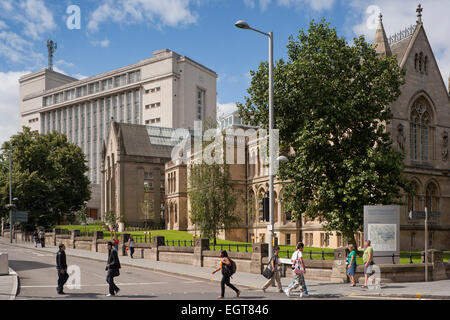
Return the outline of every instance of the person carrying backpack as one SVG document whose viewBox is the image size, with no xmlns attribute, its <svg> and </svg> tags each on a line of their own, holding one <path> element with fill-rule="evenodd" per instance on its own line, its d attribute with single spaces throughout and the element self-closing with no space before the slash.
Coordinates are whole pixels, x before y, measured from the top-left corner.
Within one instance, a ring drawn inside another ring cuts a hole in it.
<svg viewBox="0 0 450 320">
<path fill-rule="evenodd" d="M 217 298 L 219 299 L 223 299 L 225 294 L 225 285 L 226 285 L 236 292 L 236 296 L 239 297 L 240 293 L 240 291 L 234 286 L 230 283 L 230 279 L 233 274 L 234 274 L 236 270 L 236 266 L 235 262 L 231 260 L 228 256 L 227 251 L 223 250 L 222 250 L 220 254 L 220 258 L 222 259 L 220 263 L 219 268 L 212 272 L 212 274 L 214 274 L 220 270 L 222 271 L 221 290 L 221 295 Z"/>
</svg>

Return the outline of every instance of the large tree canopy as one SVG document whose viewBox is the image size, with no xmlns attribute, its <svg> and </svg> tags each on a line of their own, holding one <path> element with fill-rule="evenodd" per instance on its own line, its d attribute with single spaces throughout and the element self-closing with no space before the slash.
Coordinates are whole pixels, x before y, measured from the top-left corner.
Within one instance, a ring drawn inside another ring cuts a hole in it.
<svg viewBox="0 0 450 320">
<path fill-rule="evenodd" d="M 280 131 L 280 141 L 282 149 L 291 147 L 295 154 L 290 154 L 288 163 L 280 165 L 279 177 L 285 181 L 284 198 L 286 209 L 293 212 L 298 219 L 301 214 L 324 223 L 325 230 L 337 230 L 342 232 L 350 242 L 354 242 L 354 233 L 363 226 L 363 205 L 398 203 L 403 189 L 408 189 L 407 182 L 402 176 L 404 156 L 393 148 L 391 138 L 385 127 L 393 117 L 388 105 L 399 97 L 401 86 L 404 82 L 404 71 L 400 69 L 395 57 L 378 57 L 373 47 L 362 37 L 354 39 L 354 44 L 350 45 L 344 38 L 339 38 L 335 29 L 324 21 L 317 23 L 313 21 L 307 33 L 301 30 L 297 38 L 290 37 L 287 47 L 287 61 L 281 60 L 277 61 L 274 80 L 275 124 Z M 261 63 L 258 71 L 251 73 L 252 81 L 244 104 L 238 104 L 239 114 L 248 124 L 268 126 L 268 63 Z"/>
<path fill-rule="evenodd" d="M 14 198 L 19 198 L 16 203 L 18 210 L 29 211 L 29 220 L 25 227 L 43 226 L 48 227 L 60 221 L 64 215 L 72 215 L 83 207 L 85 201 L 90 200 L 89 180 L 86 175 L 87 169 L 85 156 L 79 147 L 68 142 L 66 135 L 56 133 L 40 134 L 27 127 L 23 127 L 23 131 L 15 135 L 8 141 L 3 144 L 0 162 L 0 198 L 3 205 L 9 204 L 9 153 L 12 149 L 12 193 Z M 1 213 L 6 216 L 7 212 L 2 205 Z"/>
</svg>

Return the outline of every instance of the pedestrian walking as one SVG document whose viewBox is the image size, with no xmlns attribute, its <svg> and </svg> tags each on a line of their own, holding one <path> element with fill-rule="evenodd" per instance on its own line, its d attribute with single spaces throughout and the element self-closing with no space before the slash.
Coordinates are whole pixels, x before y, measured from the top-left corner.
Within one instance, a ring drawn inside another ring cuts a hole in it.
<svg viewBox="0 0 450 320">
<path fill-rule="evenodd" d="M 305 245 L 301 242 L 297 244 L 296 250 L 291 257 L 292 265 L 293 276 L 293 280 L 285 290 L 286 296 L 290 296 L 291 292 L 296 289 L 300 286 L 301 287 L 300 292 L 300 297 L 308 296 L 308 293 L 304 276 L 306 272 L 305 266 L 302 253 Z"/>
<path fill-rule="evenodd" d="M 114 278 L 120 275 L 120 271 L 119 270 L 121 267 L 120 262 L 118 256 L 117 250 L 113 249 L 113 243 L 109 241 L 107 245 L 108 249 L 108 258 L 106 267 L 107 275 L 106 280 L 109 285 L 109 292 L 108 297 L 117 295 L 121 289 L 116 286 L 114 282 Z"/>
<path fill-rule="evenodd" d="M 367 289 L 368 279 L 373 273 L 373 263 L 374 265 L 373 256 L 373 249 L 371 246 L 371 241 L 366 239 L 365 244 L 365 250 L 363 256 L 364 269 L 364 273 L 365 281 L 363 286 L 361 287 Z"/>
<path fill-rule="evenodd" d="M 37 247 L 38 242 L 39 244 L 39 235 L 37 231 L 38 230 L 35 230 L 32 237 L 33 237 L 33 241 L 35 246 L 36 249 Z"/>
<path fill-rule="evenodd" d="M 42 248 L 46 247 L 45 246 L 45 233 L 44 229 L 41 229 L 39 233 L 40 243 Z"/>
<path fill-rule="evenodd" d="M 222 250 L 220 254 L 221 261 L 220 262 L 219 268 L 212 272 L 212 274 L 214 274 L 220 270 L 222 271 L 221 290 L 221 295 L 217 298 L 219 299 L 223 299 L 225 295 L 225 285 L 226 285 L 236 292 L 236 296 L 239 297 L 240 295 L 240 291 L 234 286 L 230 283 L 230 279 L 233 274 L 234 274 L 235 270 L 235 263 L 229 258 L 226 250 Z"/>
<path fill-rule="evenodd" d="M 279 292 L 283 292 L 280 278 L 279 265 L 279 255 L 280 249 L 277 245 L 274 249 L 274 253 L 271 259 L 268 264 L 268 268 L 272 271 L 272 277 L 263 285 L 262 290 L 264 293 L 268 287 L 271 286 L 274 281 L 276 281 L 278 289 Z"/>
<path fill-rule="evenodd" d="M 119 246 L 119 241 L 117 235 L 114 235 L 113 240 L 114 249 L 118 252 Z"/>
<path fill-rule="evenodd" d="M 130 257 L 133 258 L 134 250 L 135 252 L 134 245 L 134 240 L 132 235 L 131 234 L 128 242 L 128 246 L 130 254 Z"/>
<path fill-rule="evenodd" d="M 347 269 L 348 267 L 347 274 L 348 274 L 352 284 L 351 283 L 351 287 L 355 287 L 356 285 L 355 278 L 355 274 L 357 265 L 356 260 L 356 252 L 355 248 L 353 244 L 349 244 L 348 249 L 349 247 L 349 254 L 347 259 L 348 263 Z"/>
<path fill-rule="evenodd" d="M 64 285 L 67 281 L 69 277 L 68 273 L 67 272 L 67 264 L 65 250 L 65 245 L 63 244 L 59 244 L 59 251 L 57 252 L 56 261 L 56 266 L 58 274 L 58 280 L 57 293 L 61 295 L 65 294 L 63 290 Z"/>
</svg>

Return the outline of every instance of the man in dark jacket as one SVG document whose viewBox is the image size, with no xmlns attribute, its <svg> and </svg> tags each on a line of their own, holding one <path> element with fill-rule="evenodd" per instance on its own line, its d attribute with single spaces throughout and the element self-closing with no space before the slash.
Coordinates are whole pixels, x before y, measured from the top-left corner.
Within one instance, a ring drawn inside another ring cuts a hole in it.
<svg viewBox="0 0 450 320">
<path fill-rule="evenodd" d="M 57 266 L 56 266 L 58 273 L 58 282 L 57 293 L 62 295 L 66 294 L 63 292 L 63 288 L 64 284 L 68 281 L 69 276 L 67 273 L 67 264 L 66 259 L 65 248 L 64 244 L 60 244 L 59 246 L 59 250 L 56 257 L 56 262 Z"/>
<path fill-rule="evenodd" d="M 106 268 L 107 274 L 106 280 L 109 285 L 109 292 L 108 297 L 117 295 L 120 290 L 115 284 L 114 281 L 114 277 L 116 277 L 120 275 L 119 269 L 121 268 L 120 262 L 119 260 L 117 251 L 113 249 L 113 244 L 112 242 L 108 242 L 108 259 Z"/>
</svg>

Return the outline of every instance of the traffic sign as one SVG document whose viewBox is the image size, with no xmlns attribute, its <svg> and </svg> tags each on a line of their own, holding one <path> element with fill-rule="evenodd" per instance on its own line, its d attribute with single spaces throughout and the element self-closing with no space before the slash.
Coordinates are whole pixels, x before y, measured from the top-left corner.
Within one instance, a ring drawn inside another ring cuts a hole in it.
<svg viewBox="0 0 450 320">
<path fill-rule="evenodd" d="M 12 213 L 12 221 L 15 222 L 28 222 L 28 216 L 29 212 L 23 211 L 16 211 Z"/>
<path fill-rule="evenodd" d="M 409 219 L 425 219 L 425 211 L 410 211 L 408 215 Z M 428 212 L 428 216 L 429 218 L 434 217 L 440 217 L 440 212 Z"/>
</svg>

